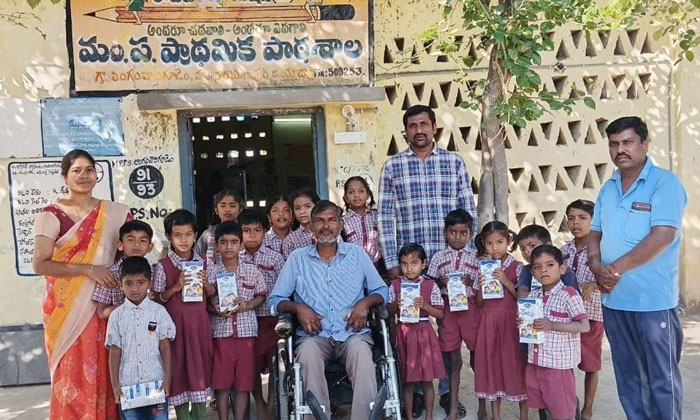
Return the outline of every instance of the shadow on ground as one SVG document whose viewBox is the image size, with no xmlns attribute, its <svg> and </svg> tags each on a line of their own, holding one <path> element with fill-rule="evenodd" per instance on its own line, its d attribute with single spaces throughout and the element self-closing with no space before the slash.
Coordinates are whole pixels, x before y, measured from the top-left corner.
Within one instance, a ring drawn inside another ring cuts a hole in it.
<svg viewBox="0 0 700 420">
<path fill-rule="evenodd" d="M 700 418 L 700 311 L 683 316 L 685 338 L 681 367 L 684 385 L 684 419 Z M 0 420 L 20 419 L 25 420 L 42 420 L 48 418 L 48 401 L 50 389 L 48 385 L 25 386 L 0 388 Z M 606 340 L 603 351 L 603 364 L 594 411 L 594 418 L 609 420 L 625 420 L 624 414 L 618 400 L 608 344 Z M 473 395 L 473 376 L 469 370 L 463 370 L 460 399 L 468 408 L 468 420 L 476 420 L 476 401 Z M 502 408 L 502 419 L 516 419 L 518 414 L 517 404 L 504 402 Z M 583 400 L 583 374 L 577 372 L 577 388 L 579 392 L 579 398 Z M 444 418 L 443 410 L 436 406 L 434 416 L 435 420 Z M 216 413 L 212 409 L 208 413 L 208 419 L 216 419 Z M 530 419 L 534 420 L 538 419 L 536 412 L 531 412 Z M 170 418 L 175 419 L 174 411 L 171 410 Z M 464 354 L 466 361 L 469 354 Z"/>
</svg>

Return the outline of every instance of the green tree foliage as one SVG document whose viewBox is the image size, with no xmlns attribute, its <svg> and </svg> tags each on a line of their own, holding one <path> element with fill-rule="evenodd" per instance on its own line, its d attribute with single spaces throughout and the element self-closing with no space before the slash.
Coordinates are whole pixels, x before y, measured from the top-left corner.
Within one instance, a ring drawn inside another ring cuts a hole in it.
<svg viewBox="0 0 700 420">
<path fill-rule="evenodd" d="M 700 0 L 616 0 L 602 7 L 599 14 L 599 21 L 608 22 L 612 26 L 627 27 L 635 24 L 639 19 L 647 18 L 649 25 L 655 28 L 654 39 L 658 40 L 666 36 L 670 37 L 673 44 L 677 49 L 676 63 L 683 60 L 694 61 L 694 53 L 692 49 L 700 45 L 700 35 L 697 30 L 700 19 Z"/>
<path fill-rule="evenodd" d="M 538 120 L 547 109 L 571 112 L 576 99 L 583 99 L 586 93 L 577 89 L 575 98 L 560 98 L 556 93 L 544 90 L 542 81 L 535 69 L 541 62 L 541 53 L 555 48 L 548 35 L 557 28 L 569 23 L 577 23 L 592 29 L 591 12 L 596 7 L 592 0 L 534 0 L 530 1 L 502 0 L 497 3 L 478 0 L 464 1 L 442 0 L 443 10 L 443 20 L 423 35 L 424 42 L 433 43 L 434 54 L 450 55 L 460 63 L 461 80 L 466 82 L 467 74 L 463 71 L 484 64 L 472 55 L 455 57 L 462 43 L 471 43 L 478 56 L 497 60 L 503 84 L 503 94 L 493 103 L 500 124 L 509 124 L 524 127 L 528 121 Z M 469 98 L 461 106 L 478 109 L 487 83 L 486 78 L 470 84 L 471 88 Z"/>
<path fill-rule="evenodd" d="M 591 30 L 611 30 L 628 28 L 643 18 L 656 28 L 655 39 L 670 35 L 680 52 L 678 60 L 694 60 L 692 48 L 700 44 L 700 37 L 692 28 L 697 25 L 700 0 L 615 0 L 605 3 L 589 0 L 439 0 L 443 13 L 440 21 L 422 35 L 423 43 L 428 46 L 432 54 L 449 56 L 458 66 L 457 80 L 465 85 L 468 94 L 460 106 L 481 111 L 482 159 L 478 209 L 480 226 L 491 220 L 508 221 L 508 172 L 504 144 L 504 126 L 509 125 L 523 127 L 529 122 L 537 120 L 547 112 L 571 112 L 578 101 L 595 110 L 596 101 L 574 85 L 571 91 L 566 89 L 566 97 L 546 89 L 536 69 L 541 63 L 541 53 L 555 49 L 549 35 L 565 25 L 576 25 L 588 35 Z M 486 77 L 475 81 L 468 71 L 476 66 L 488 69 Z"/>
</svg>

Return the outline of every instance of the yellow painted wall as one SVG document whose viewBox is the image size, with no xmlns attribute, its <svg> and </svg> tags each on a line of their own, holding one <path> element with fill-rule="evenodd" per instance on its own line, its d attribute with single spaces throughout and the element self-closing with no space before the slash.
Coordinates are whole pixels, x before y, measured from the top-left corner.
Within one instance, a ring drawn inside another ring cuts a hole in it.
<svg viewBox="0 0 700 420">
<path fill-rule="evenodd" d="M 45 0 L 35 9 L 31 9 L 24 0 L 9 0 L 0 3 L 0 33 L 0 55 L 3 59 L 0 65 L 0 98 L 19 98 L 37 102 L 44 98 L 68 98 L 70 73 L 66 43 L 66 16 L 64 3 L 54 5 Z M 172 210 L 181 206 L 181 194 L 176 112 L 143 113 L 137 109 L 135 94 L 123 98 L 122 109 L 126 153 L 124 157 L 107 159 L 112 162 L 113 181 L 115 200 L 136 208 L 150 209 L 156 207 Z M 12 162 L 22 162 L 24 159 L 0 159 L 0 237 L 5 238 L 0 244 L 0 301 L 0 326 L 41 323 L 41 304 L 44 293 L 44 281 L 40 277 L 18 277 L 15 267 L 15 254 L 8 193 L 8 164 Z M 133 160 L 137 158 L 154 158 L 172 163 L 153 163 L 163 174 L 166 180 L 163 192 L 153 200 L 141 200 L 128 188 L 128 178 L 135 165 Z M 156 250 L 151 254 L 155 257 L 162 248 L 162 218 L 148 219 L 156 231 Z M 0 147 L 16 142 L 41 142 L 41 138 L 1 138 Z M 16 24 L 12 24 L 6 19 L 18 19 L 26 28 Z M 57 160 L 32 158 L 27 160 Z"/>
<path fill-rule="evenodd" d="M 63 2 L 56 5 L 47 0 L 43 1 L 36 9 L 31 9 L 25 0 L 5 0 L 0 3 L 0 56 L 2 60 L 0 67 L 0 96 L 34 99 L 48 97 L 63 97 L 68 95 L 70 74 L 66 44 L 66 11 Z M 26 27 L 10 23 L 14 19 Z"/>
<path fill-rule="evenodd" d="M 334 137 L 335 132 L 341 132 L 346 131 L 346 121 L 341 114 L 342 105 L 330 105 L 323 108 L 326 117 L 328 174 L 329 198 L 339 205 L 343 205 L 343 186 L 346 179 L 352 176 L 360 175 L 369 181 L 370 187 L 375 193 L 375 200 L 378 192 L 379 172 L 381 165 L 382 153 L 378 153 L 377 147 L 379 134 L 376 108 L 375 104 L 353 104 L 360 119 L 361 129 L 367 136 L 367 142 L 354 144 L 335 144 Z"/>
<path fill-rule="evenodd" d="M 60 97 L 67 96 L 69 75 L 65 28 L 65 8 L 59 5 L 55 6 L 47 2 L 33 11 L 24 1 L 13 1 L 0 2 L 0 15 L 18 19 L 25 24 L 27 28 L 8 23 L 7 19 L 0 19 L 0 57 L 4 57 L 0 66 L 0 97 L 21 98 L 35 100 L 46 97 Z M 15 269 L 15 257 L 8 191 L 8 165 L 11 161 L 7 159 L 0 159 L 0 237 L 4 238 L 0 246 L 0 305 L 5 309 L 0 312 L 0 326 L 40 323 L 41 319 L 40 307 L 43 296 L 43 279 L 19 277 Z M 2 138 L 0 142 L 0 146 L 13 141 L 41 141 L 41 139 L 14 139 Z M 44 39 L 42 33 L 51 34 Z"/>
<path fill-rule="evenodd" d="M 687 306 L 698 306 L 700 302 L 700 284 L 697 280 L 697 275 L 700 271 L 700 218 L 700 176 L 697 171 L 700 160 L 700 95 L 689 95 L 688 92 L 696 92 L 700 79 L 700 75 L 697 70 L 697 63 L 690 63 L 684 62 L 674 69 L 673 87 L 674 103 L 674 118 L 676 122 L 673 139 L 675 144 L 674 157 L 676 164 L 677 172 L 681 179 L 688 195 L 688 205 L 686 209 L 682 232 L 683 236 L 680 273 L 680 283 L 681 297 Z"/>
</svg>

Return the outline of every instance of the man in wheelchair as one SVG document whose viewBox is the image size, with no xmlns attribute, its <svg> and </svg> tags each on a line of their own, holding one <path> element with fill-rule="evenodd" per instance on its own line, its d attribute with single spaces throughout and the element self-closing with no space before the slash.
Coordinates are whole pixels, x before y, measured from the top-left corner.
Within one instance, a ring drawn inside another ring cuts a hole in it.
<svg viewBox="0 0 700 420">
<path fill-rule="evenodd" d="M 351 420 L 366 420 L 370 417 L 371 405 L 377 395 L 377 376 L 372 352 L 373 340 L 367 325 L 367 319 L 371 308 L 388 300 L 388 289 L 365 252 L 360 246 L 337 241 L 342 228 L 342 210 L 331 201 L 321 200 L 312 211 L 312 230 L 317 243 L 294 251 L 289 257 L 268 300 L 273 314 L 287 312 L 296 316 L 300 325 L 298 329 L 295 353 L 296 361 L 301 367 L 300 371 L 304 395 L 311 391 L 325 411 L 325 416 L 330 419 L 330 404 L 328 386 L 324 372 L 326 364 L 335 359 L 344 365 L 353 388 Z M 304 411 L 305 419 L 314 419 L 309 411 Z"/>
</svg>

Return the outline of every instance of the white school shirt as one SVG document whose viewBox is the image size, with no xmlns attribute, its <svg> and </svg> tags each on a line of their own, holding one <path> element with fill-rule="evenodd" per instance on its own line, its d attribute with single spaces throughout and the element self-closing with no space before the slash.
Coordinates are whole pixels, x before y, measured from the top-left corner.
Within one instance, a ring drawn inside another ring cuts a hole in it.
<svg viewBox="0 0 700 420">
<path fill-rule="evenodd" d="M 175 336 L 175 326 L 165 307 L 152 301 L 147 297 L 137 306 L 128 299 L 110 314 L 107 328 L 106 347 L 116 346 L 122 350 L 119 377 L 121 386 L 127 386 L 164 379 L 165 374 L 159 346 L 160 340 L 167 339 L 173 340 Z"/>
</svg>

